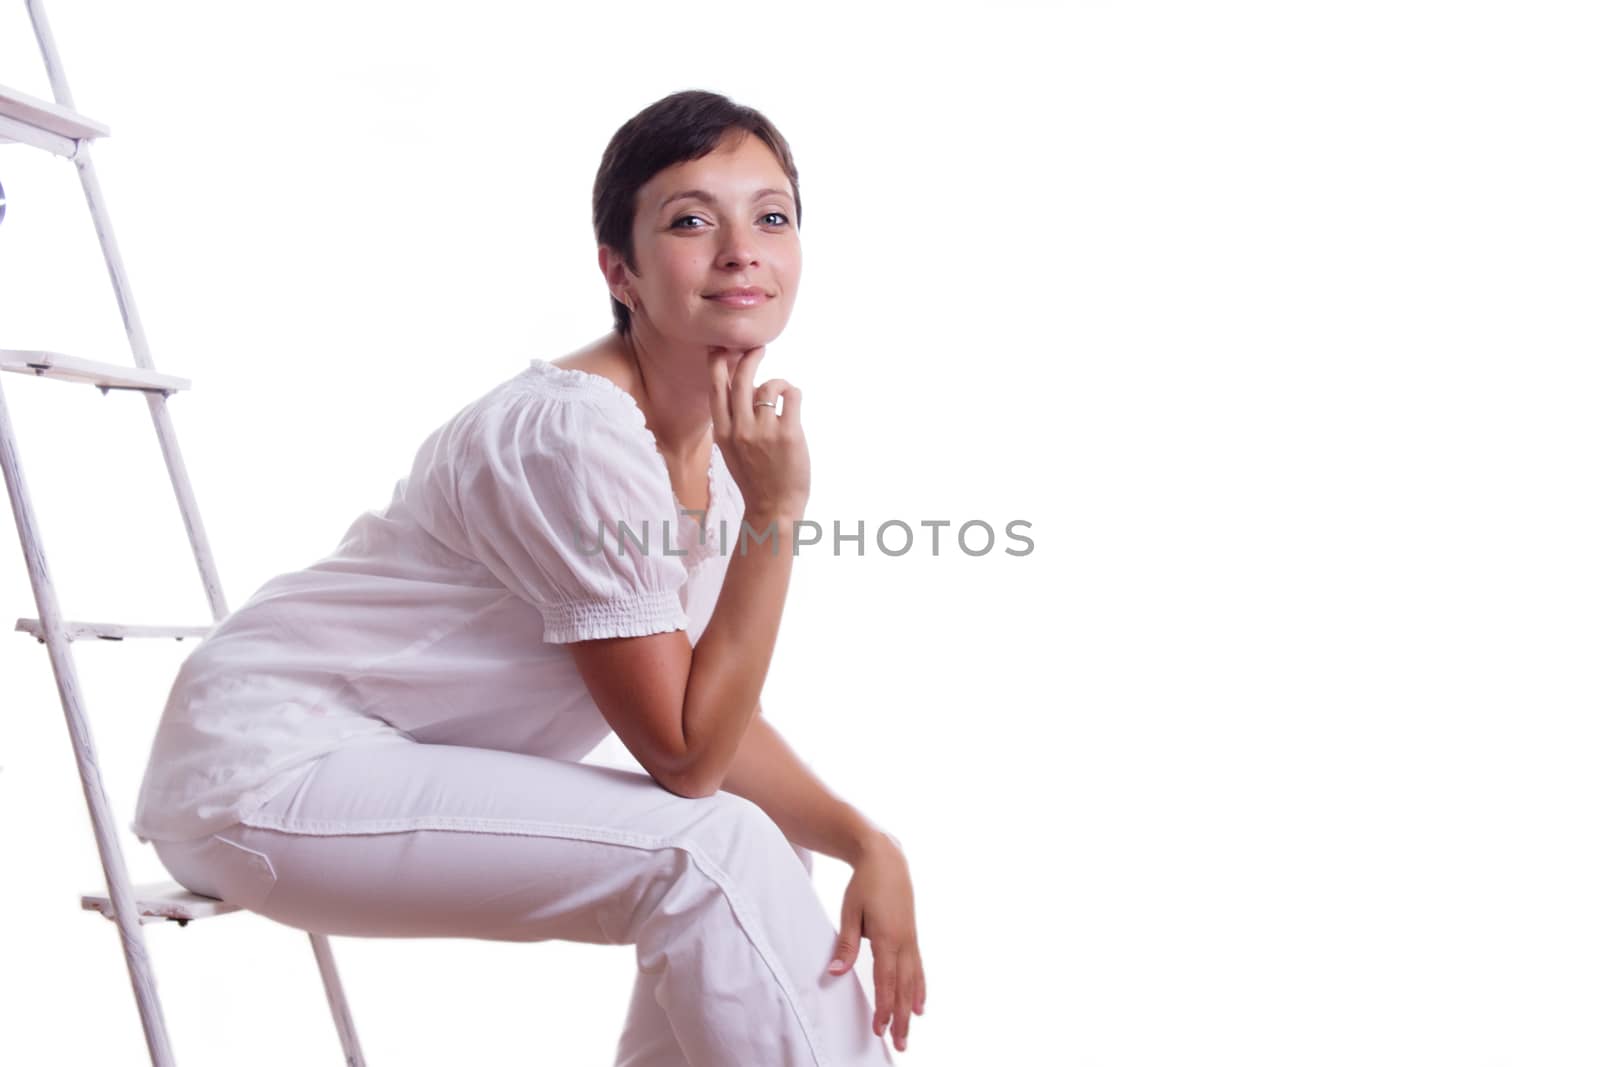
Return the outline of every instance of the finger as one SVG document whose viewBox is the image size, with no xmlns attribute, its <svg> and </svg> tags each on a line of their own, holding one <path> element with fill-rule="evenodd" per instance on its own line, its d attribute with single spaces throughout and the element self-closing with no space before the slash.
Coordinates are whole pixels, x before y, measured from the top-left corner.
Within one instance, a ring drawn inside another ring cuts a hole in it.
<svg viewBox="0 0 1600 1067">
<path fill-rule="evenodd" d="M 897 969 L 900 976 L 896 986 L 893 1032 L 896 1048 L 900 1051 L 905 1051 L 910 1020 L 910 1005 L 916 980 L 915 951 L 913 948 L 901 951 Z"/>
<path fill-rule="evenodd" d="M 745 352 L 733 372 L 730 405 L 733 416 L 733 428 L 735 432 L 749 432 L 754 423 L 753 384 L 755 371 L 764 354 L 764 345 Z"/>
<path fill-rule="evenodd" d="M 833 958 L 829 966 L 830 973 L 836 975 L 843 974 L 853 966 L 858 950 L 858 944 L 845 935 L 841 935 L 836 947 Z"/>
<path fill-rule="evenodd" d="M 728 350 L 721 350 L 713 353 L 710 358 L 710 407 L 714 433 L 719 440 L 727 440 L 731 427 L 731 415 L 729 401 L 730 372 L 728 368 L 731 354 Z"/>
<path fill-rule="evenodd" d="M 874 1034 L 881 1037 L 886 1030 L 893 1011 L 896 985 L 896 953 L 886 948 L 880 953 L 878 944 L 874 943 L 873 948 L 875 980 L 875 1008 L 873 1022 Z"/>
<path fill-rule="evenodd" d="M 919 966 L 916 997 L 914 1007 L 914 1011 L 919 1015 L 925 1014 L 926 991 L 925 971 Z"/>
<path fill-rule="evenodd" d="M 789 383 L 781 379 L 770 379 L 759 386 L 755 391 L 752 402 L 753 412 L 759 419 L 778 415 L 778 408 L 769 406 L 755 406 L 756 402 L 764 401 L 777 402 L 779 397 L 789 388 Z"/>
<path fill-rule="evenodd" d="M 799 423 L 801 399 L 801 392 L 800 388 L 791 384 L 783 390 L 783 402 L 782 415 L 786 423 L 792 428 L 798 428 Z"/>
<path fill-rule="evenodd" d="M 841 931 L 837 941 L 834 958 L 829 967 L 829 972 L 836 975 L 845 973 L 854 963 L 858 954 L 861 930 L 861 914 L 847 901 L 841 920 Z"/>
</svg>

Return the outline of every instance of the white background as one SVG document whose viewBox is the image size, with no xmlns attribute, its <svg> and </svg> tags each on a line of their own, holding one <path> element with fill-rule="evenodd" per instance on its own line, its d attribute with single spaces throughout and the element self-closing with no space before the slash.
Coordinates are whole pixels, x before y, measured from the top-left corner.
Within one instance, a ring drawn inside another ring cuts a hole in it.
<svg viewBox="0 0 1600 1067">
<path fill-rule="evenodd" d="M 78 108 L 113 128 L 93 152 L 158 367 L 196 382 L 169 403 L 231 602 L 329 552 L 361 511 L 383 506 L 428 431 L 534 357 L 557 358 L 610 327 L 588 213 L 594 169 L 614 128 L 666 92 L 707 87 L 763 110 L 791 140 L 801 174 L 805 276 L 793 319 L 762 367 L 805 388 L 815 518 L 1032 522 L 1033 554 L 801 556 L 765 698 L 768 714 L 831 786 L 902 840 L 912 861 L 929 994 L 901 1062 L 933 1064 L 1563 1066 L 1600 1060 L 1600 858 L 1597 854 L 1597 285 L 1600 273 L 1597 34 L 1581 3 L 694 5 L 325 4 L 60 3 L 49 11 Z M 45 647 L 18 633 L 0 643 L 0 1062 L 139 1064 L 144 1046 L 115 928 L 76 904 L 102 878 Z M 370 1063 L 609 1065 L 634 967 L 626 946 L 333 939 Z M 67 617 L 130 622 L 210 622 L 141 398 L 6 374 L 2 383 Z M 184 1064 L 334 1063 L 338 1049 L 304 935 L 247 914 L 145 929 L 177 1053 Z M 0 147 L 0 344 L 131 362 L 72 165 L 15 144 Z M 190 644 L 100 641 L 75 646 L 106 783 L 136 881 L 166 876 L 126 828 L 165 689 Z M 0 82 L 50 96 L 21 3 L 0 12 Z M 0 622 L 37 614 L 16 539 L 0 538 Z M 821 859 L 817 887 L 834 917 L 849 869 Z"/>
</svg>

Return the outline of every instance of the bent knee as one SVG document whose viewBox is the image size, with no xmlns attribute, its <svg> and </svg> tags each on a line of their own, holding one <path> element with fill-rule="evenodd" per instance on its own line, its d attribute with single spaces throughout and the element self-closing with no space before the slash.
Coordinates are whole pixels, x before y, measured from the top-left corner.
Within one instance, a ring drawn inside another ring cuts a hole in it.
<svg viewBox="0 0 1600 1067">
<path fill-rule="evenodd" d="M 697 800 L 693 803 L 707 805 L 708 813 L 692 836 L 718 863 L 731 870 L 749 861 L 769 864 L 784 857 L 795 857 L 809 876 L 812 866 L 810 852 L 793 844 L 767 812 L 748 798 L 724 790 Z"/>
</svg>

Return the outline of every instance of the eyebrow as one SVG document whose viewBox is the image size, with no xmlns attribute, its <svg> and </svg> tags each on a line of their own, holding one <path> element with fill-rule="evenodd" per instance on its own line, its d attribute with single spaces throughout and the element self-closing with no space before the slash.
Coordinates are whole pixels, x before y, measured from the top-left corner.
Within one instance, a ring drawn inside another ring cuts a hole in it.
<svg viewBox="0 0 1600 1067">
<path fill-rule="evenodd" d="M 690 189 L 671 194 L 661 202 L 660 208 L 664 208 L 676 200 L 685 199 L 699 199 L 714 204 L 719 203 L 718 199 L 706 191 L 699 189 Z M 773 188 L 763 188 L 755 193 L 753 199 L 760 199 L 770 195 L 776 195 L 792 200 L 790 194 L 784 190 Z"/>
</svg>

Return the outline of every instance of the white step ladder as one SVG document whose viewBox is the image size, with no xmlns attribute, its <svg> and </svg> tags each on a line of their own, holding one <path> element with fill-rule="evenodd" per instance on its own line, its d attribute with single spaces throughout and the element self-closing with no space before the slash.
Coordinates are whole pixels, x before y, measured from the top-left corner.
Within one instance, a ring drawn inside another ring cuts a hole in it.
<svg viewBox="0 0 1600 1067">
<path fill-rule="evenodd" d="M 189 892 L 176 882 L 130 885 L 117 831 L 103 788 L 70 645 L 75 639 L 204 638 L 212 626 L 151 626 L 63 620 L 38 534 L 4 395 L 0 387 L 0 461 L 38 609 L 38 618 L 18 619 L 16 627 L 47 646 L 94 831 L 108 891 L 82 895 L 81 906 L 113 920 L 121 940 L 152 1063 L 157 1067 L 171 1067 L 175 1063 L 142 930 L 145 921 L 172 920 L 180 924 L 240 910 L 235 904 Z M 166 407 L 166 397 L 189 386 L 189 381 L 155 371 L 94 168 L 89 142 L 110 133 L 106 126 L 76 113 L 40 0 L 25 0 L 55 98 L 52 103 L 0 85 L 0 142 L 25 144 L 71 160 L 76 166 L 117 298 L 136 366 L 121 366 L 45 351 L 0 350 L 0 370 L 93 385 L 107 395 L 114 389 L 144 394 L 215 623 L 228 614 L 216 569 Z M 348 1067 L 364 1067 L 364 1061 L 326 936 L 308 934 Z"/>
</svg>

